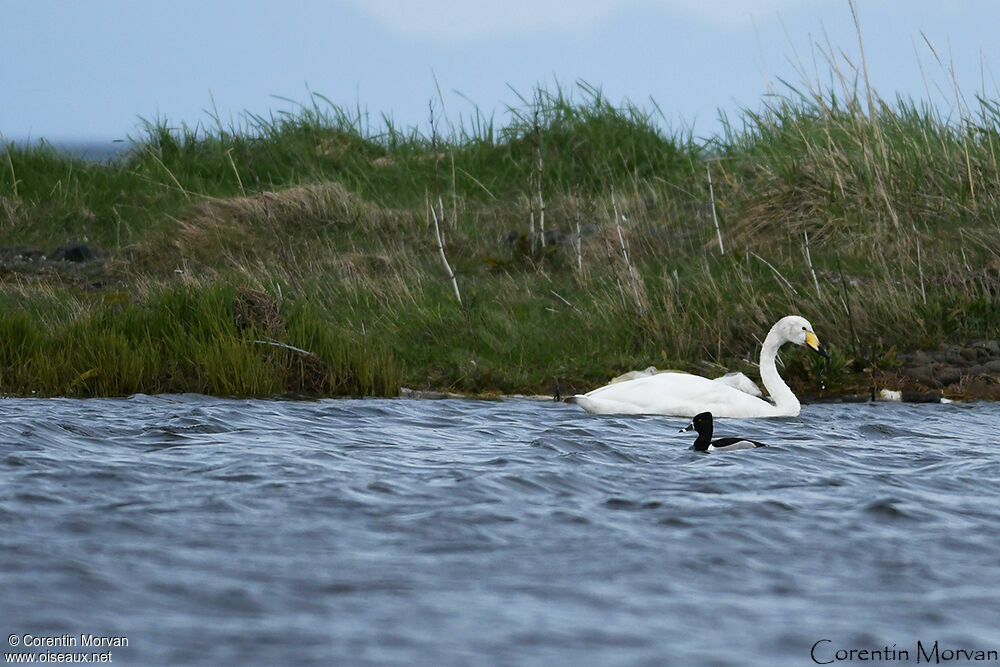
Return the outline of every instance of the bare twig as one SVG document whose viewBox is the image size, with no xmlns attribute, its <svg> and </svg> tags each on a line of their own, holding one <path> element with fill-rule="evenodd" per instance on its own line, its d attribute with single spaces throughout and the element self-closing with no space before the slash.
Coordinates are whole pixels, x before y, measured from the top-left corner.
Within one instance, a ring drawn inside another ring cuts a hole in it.
<svg viewBox="0 0 1000 667">
<path fill-rule="evenodd" d="M 529 237 L 533 252 L 537 236 L 535 232 L 535 226 L 534 205 L 529 192 Z M 530 178 L 529 180 L 529 189 L 530 187 Z"/>
<path fill-rule="evenodd" d="M 617 207 L 613 188 L 611 192 L 611 197 L 616 226 L 623 256 L 630 278 L 635 299 L 636 307 L 640 315 L 644 315 L 644 308 L 641 300 L 639 294 L 637 277 L 631 263 L 620 223 L 621 219 Z"/>
<path fill-rule="evenodd" d="M 454 289 L 458 302 L 461 306 L 462 302 L 456 277 L 445 254 L 444 241 L 439 222 L 439 217 L 432 201 L 429 207 L 434 225 L 439 252 Z M 438 141 L 436 130 L 434 123 L 433 105 L 429 103 L 430 111 L 430 121 L 432 137 L 432 146 L 434 157 L 434 172 L 435 192 L 440 210 L 440 218 L 444 218 L 443 200 L 440 193 L 440 183 L 438 166 L 440 157 L 437 149 Z"/>
<path fill-rule="evenodd" d="M 580 216 L 579 211 L 577 211 L 576 220 L 576 246 L 578 258 L 578 271 L 582 273 L 582 234 L 580 224 Z"/>
<path fill-rule="evenodd" d="M 462 305 L 462 301 L 456 277 L 448 261 L 445 253 L 443 237 L 440 230 L 437 214 L 433 205 L 430 208 L 434 223 L 438 244 L 438 248 L 443 262 L 454 289 L 458 303 Z"/>
<path fill-rule="evenodd" d="M 482 189 L 488 195 L 494 200 L 498 199 L 481 181 L 477 179 L 471 174 L 467 171 L 463 169 L 459 168 L 458 171 L 468 178 Z"/>
<path fill-rule="evenodd" d="M 543 199 L 542 190 L 543 162 L 541 146 L 541 129 L 538 119 L 539 109 L 541 105 L 541 94 L 539 91 L 539 97 L 538 106 L 535 111 L 535 130 L 537 162 L 536 181 L 538 195 L 539 213 L 539 226 L 541 237 L 541 243 L 543 247 L 546 245 L 545 236 L 545 204 Z"/>
<path fill-rule="evenodd" d="M 565 304 L 574 310 L 579 311 L 579 309 L 559 294 L 553 290 L 550 290 L 551 294 L 552 294 Z"/>
<path fill-rule="evenodd" d="M 719 222 L 717 217 L 716 208 L 714 197 L 714 191 L 711 176 L 710 162 L 706 161 L 706 169 L 708 177 L 708 183 L 710 192 L 711 208 L 719 245 L 720 249 L 720 254 L 724 254 L 723 244 Z"/>
<path fill-rule="evenodd" d="M 798 293 L 794 287 L 773 265 L 753 251 L 749 251 L 752 255 L 761 261 L 766 265 L 774 272 L 777 277 L 781 279 L 792 292 L 797 295 Z"/>
<path fill-rule="evenodd" d="M 916 240 L 917 258 L 921 292 L 923 302 L 926 306 L 927 302 L 924 279 L 924 274 L 922 266 L 922 260 L 920 238 L 920 234 L 914 224 L 913 229 Z"/>
<path fill-rule="evenodd" d="M 270 346 L 277 347 L 295 352 L 304 356 L 314 357 L 318 356 L 316 354 L 306 350 L 270 339 L 265 340 L 257 340 L 251 341 L 255 344 L 269 345 Z"/>
<path fill-rule="evenodd" d="M 806 257 L 814 282 L 818 298 L 822 300 L 822 297 L 818 281 L 816 272 L 812 263 L 810 251 L 808 234 L 807 230 L 803 230 L 805 238 L 805 251 Z"/>
</svg>

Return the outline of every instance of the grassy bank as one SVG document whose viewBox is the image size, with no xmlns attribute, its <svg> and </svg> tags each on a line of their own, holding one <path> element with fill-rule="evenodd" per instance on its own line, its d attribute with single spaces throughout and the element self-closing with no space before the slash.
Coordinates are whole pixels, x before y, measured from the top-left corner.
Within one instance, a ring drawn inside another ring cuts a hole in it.
<svg viewBox="0 0 1000 667">
<path fill-rule="evenodd" d="M 120 161 L 99 165 L 71 159 L 46 148 L 7 147 L 0 168 L 0 392 L 95 395 L 191 390 L 228 395 L 315 394 L 395 394 L 399 386 L 481 392 L 586 390 L 625 370 L 651 365 L 708 373 L 732 368 L 750 372 L 764 333 L 783 314 L 807 316 L 835 359 L 824 380 L 829 392 L 866 390 L 880 370 L 893 370 L 898 352 L 1000 337 L 1000 106 L 990 99 L 952 119 L 908 100 L 863 102 L 853 91 L 791 93 L 707 141 L 664 130 L 652 111 L 612 104 L 585 84 L 572 92 L 535 90 L 501 127 L 482 116 L 453 123 L 431 106 L 432 130 L 369 126 L 364 118 L 316 97 L 296 115 L 247 118 L 244 128 L 179 128 L 152 123 Z M 798 350 L 785 351 L 786 373 L 802 390 L 818 391 L 818 367 Z M 240 314 L 250 300 L 272 314 L 271 326 Z M 71 262 L 66 247 L 84 243 L 91 257 Z"/>
<path fill-rule="evenodd" d="M 26 310 L 13 310 L 0 320 L 0 384 L 7 392 L 26 395 L 114 396 L 138 393 L 196 392 L 216 395 L 263 396 L 279 394 L 308 394 L 397 395 L 402 377 L 398 363 L 385 350 L 327 326 L 321 313 L 305 304 L 279 304 L 264 292 L 215 285 L 153 291 L 141 304 L 132 303 L 127 292 L 106 293 L 99 304 L 67 294 L 31 292 Z M 58 299 L 57 309 L 68 307 L 77 312 L 69 317 L 39 317 L 36 310 L 42 300 Z"/>
</svg>

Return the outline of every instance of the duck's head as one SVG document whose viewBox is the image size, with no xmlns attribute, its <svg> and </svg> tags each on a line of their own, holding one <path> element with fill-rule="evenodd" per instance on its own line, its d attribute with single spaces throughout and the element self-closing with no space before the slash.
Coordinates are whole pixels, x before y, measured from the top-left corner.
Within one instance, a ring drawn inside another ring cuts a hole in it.
<svg viewBox="0 0 1000 667">
<path fill-rule="evenodd" d="M 711 412 L 705 412 L 697 414 L 689 425 L 678 432 L 684 432 L 694 430 L 701 436 L 705 436 L 710 438 L 713 432 L 713 417 Z"/>
<path fill-rule="evenodd" d="M 773 329 L 786 341 L 802 346 L 806 346 L 825 358 L 830 359 L 829 355 L 814 332 L 811 324 L 802 316 L 791 315 L 783 318 L 776 323 Z"/>
</svg>

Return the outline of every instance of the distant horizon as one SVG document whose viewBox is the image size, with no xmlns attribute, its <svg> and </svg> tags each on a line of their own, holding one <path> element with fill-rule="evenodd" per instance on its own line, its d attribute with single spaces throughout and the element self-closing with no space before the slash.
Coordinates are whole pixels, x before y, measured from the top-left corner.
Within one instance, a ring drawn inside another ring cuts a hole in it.
<svg viewBox="0 0 1000 667">
<path fill-rule="evenodd" d="M 537 86 L 597 84 L 614 105 L 627 99 L 644 108 L 652 98 L 663 112 L 665 129 L 691 129 L 697 138 L 720 136 L 720 114 L 735 119 L 741 109 L 757 110 L 780 83 L 839 86 L 830 59 L 850 78 L 866 73 L 874 89 L 891 101 L 898 95 L 934 104 L 945 114 L 979 94 L 996 100 L 1000 45 L 992 32 L 1000 20 L 1000 3 L 982 0 L 948 4 L 929 0 L 882 0 L 877 2 L 825 0 L 581 0 L 570 13 L 552 0 L 464 3 L 453 0 L 429 0 L 418 7 L 384 0 L 305 0 L 276 10 L 274 5 L 220 0 L 208 4 L 179 0 L 168 7 L 109 0 L 88 4 L 37 0 L 10 4 L 0 28 L 0 59 L 19 65 L 0 70 L 5 102 L 0 108 L 0 137 L 6 142 L 111 142 L 142 136 L 141 119 L 163 119 L 175 126 L 240 125 L 245 114 L 293 113 L 315 90 L 342 107 L 367 109 L 374 123 L 385 113 L 398 126 L 427 132 L 427 103 L 440 93 L 452 122 L 478 110 L 502 124 L 505 108 Z M 957 103 L 953 82 L 965 99 Z"/>
<path fill-rule="evenodd" d="M 11 144 L 18 146 L 36 146 L 44 142 L 62 152 L 77 154 L 87 152 L 96 153 L 96 157 L 81 155 L 86 158 L 101 160 L 122 154 L 136 143 L 145 140 L 145 118 L 138 116 L 130 131 L 119 137 L 90 135 L 63 135 L 10 137 L 0 133 L 0 150 Z M 734 127 L 748 113 L 758 112 L 768 98 L 775 96 L 793 98 L 789 89 L 786 93 L 762 92 L 756 109 L 742 107 L 734 110 L 718 109 L 715 124 L 719 123 L 723 113 Z M 203 110 L 204 118 L 195 122 L 181 121 L 174 123 L 170 118 L 161 118 L 154 122 L 162 122 L 172 129 L 195 128 L 209 136 L 218 131 L 217 121 L 207 110 Z M 657 122 L 657 126 L 665 133 L 691 134 L 696 141 L 707 142 L 724 134 L 721 124 L 710 133 L 699 133 L 696 122 L 677 127 Z M 669 121 L 668 112 L 652 96 L 648 96 L 644 104 L 630 99 L 608 100 L 615 108 L 630 103 L 649 113 L 655 121 Z M 900 99 L 917 104 L 934 102 L 924 97 L 901 97 L 898 92 L 891 97 L 882 96 L 873 86 L 872 92 L 891 108 L 896 108 Z M 368 129 L 384 127 L 386 115 L 355 105 L 336 105 L 340 108 L 359 108 L 372 121 Z M 424 132 L 428 129 L 419 122 L 409 125 L 396 125 L 397 129 Z M 255 116 L 264 116 L 252 110 L 244 110 L 239 115 L 240 123 Z M 229 127 L 223 126 L 226 131 L 247 134 L 252 128 L 233 125 Z M 449 120 L 452 128 L 459 128 L 470 118 L 464 116 Z M 570 86 L 562 82 L 555 84 L 564 90 L 575 89 L 579 84 L 592 85 L 578 80 Z M 949 124 L 957 121 L 949 116 L 955 112 L 944 113 L 938 104 L 933 108 L 944 117 Z M 864 91 L 859 83 L 858 96 L 864 104 Z M 436 98 L 429 98 L 438 109 L 442 103 Z M 466 103 L 475 104 L 475 102 L 456 92 Z M 498 129 L 505 125 L 493 116 Z M 573 91 L 572 100 L 579 101 L 579 96 Z M 271 109 L 271 114 L 287 113 Z M 987 99 L 1000 99 L 1000 89 L 996 97 Z M 503 116 L 509 115 L 509 111 L 503 110 Z M 297 103 L 301 109 L 305 103 Z M 294 116 L 296 112 L 287 112 Z"/>
<path fill-rule="evenodd" d="M 107 139 L 74 139 L 52 140 L 41 136 L 41 138 L 13 139 L 4 138 L 3 142 L 0 146 L 0 155 L 4 152 L 8 145 L 12 144 L 16 147 L 29 147 L 36 146 L 43 142 L 55 149 L 57 152 L 90 161 L 101 162 L 117 157 L 127 152 L 133 144 L 129 140 Z"/>
</svg>

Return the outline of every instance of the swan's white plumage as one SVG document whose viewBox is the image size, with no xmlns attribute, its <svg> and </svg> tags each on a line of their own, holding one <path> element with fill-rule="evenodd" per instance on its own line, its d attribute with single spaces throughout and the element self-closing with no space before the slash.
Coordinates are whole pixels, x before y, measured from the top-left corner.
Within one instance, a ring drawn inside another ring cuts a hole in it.
<svg viewBox="0 0 1000 667">
<path fill-rule="evenodd" d="M 583 395 L 576 395 L 567 400 L 578 404 L 592 414 L 655 414 L 688 417 L 707 411 L 719 417 L 745 418 L 750 417 L 795 416 L 800 413 L 800 402 L 778 374 L 775 363 L 777 351 L 786 342 L 809 346 L 819 353 L 822 349 L 810 323 L 800 316 L 787 316 L 778 321 L 770 330 L 762 346 L 760 360 L 761 379 L 773 402 L 769 402 L 722 382 L 684 373 L 664 372 L 607 385 Z"/>
<path fill-rule="evenodd" d="M 674 372 L 664 372 L 602 387 L 584 395 L 573 396 L 572 400 L 589 412 L 597 414 L 659 414 L 684 417 L 691 417 L 698 413 L 709 411 L 722 417 L 743 416 L 764 416 L 755 412 L 761 407 L 774 407 L 760 399 L 726 384 L 691 374 Z M 731 414 L 734 409 L 742 410 L 739 415 Z"/>
<path fill-rule="evenodd" d="M 751 395 L 759 397 L 763 395 L 755 383 L 747 376 L 741 372 L 730 372 L 720 377 L 712 379 L 714 382 L 721 383 L 732 387 Z M 674 371 L 662 371 L 653 366 L 650 366 L 642 370 L 630 371 L 622 374 L 610 380 L 608 384 L 615 384 L 635 379 Z"/>
<path fill-rule="evenodd" d="M 746 393 L 759 398 L 763 395 L 758 386 L 747 376 L 741 372 L 731 372 L 713 380 L 715 382 L 725 384 Z"/>
<path fill-rule="evenodd" d="M 645 369 L 626 372 L 610 380 L 608 384 L 614 384 L 634 379 L 641 377 L 645 377 L 664 372 L 657 369 L 653 366 L 650 366 Z"/>
</svg>

